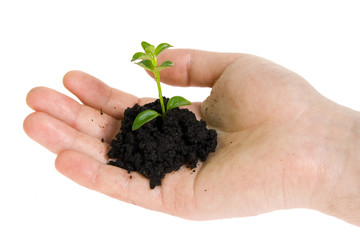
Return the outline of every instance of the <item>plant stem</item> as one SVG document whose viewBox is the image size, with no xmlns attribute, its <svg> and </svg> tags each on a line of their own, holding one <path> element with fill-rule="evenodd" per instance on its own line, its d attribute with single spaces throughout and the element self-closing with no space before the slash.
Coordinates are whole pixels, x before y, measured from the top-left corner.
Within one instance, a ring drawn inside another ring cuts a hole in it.
<svg viewBox="0 0 360 240">
<path fill-rule="evenodd" d="M 153 74 L 154 74 L 158 89 L 159 97 L 160 102 L 162 111 L 162 117 L 164 117 L 166 113 L 164 104 L 163 99 L 161 88 L 160 81 L 160 76 L 159 71 L 155 70 L 153 70 Z M 152 59 L 151 60 L 153 64 L 154 67 L 158 66 L 157 65 L 157 57 L 154 55 L 152 55 Z"/>
<path fill-rule="evenodd" d="M 164 105 L 162 93 L 160 83 L 160 78 L 159 71 L 154 71 L 155 78 L 157 85 L 159 94 L 159 98 L 161 106 L 162 112 L 162 116 L 164 117 L 166 112 L 165 111 L 165 107 Z"/>
</svg>

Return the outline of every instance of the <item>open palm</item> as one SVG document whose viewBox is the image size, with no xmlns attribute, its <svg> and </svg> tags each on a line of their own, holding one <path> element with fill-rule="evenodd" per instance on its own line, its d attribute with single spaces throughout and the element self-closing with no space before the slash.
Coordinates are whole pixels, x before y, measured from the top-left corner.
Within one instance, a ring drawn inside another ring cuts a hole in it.
<svg viewBox="0 0 360 240">
<path fill-rule="evenodd" d="M 51 89 L 41 87 L 31 90 L 27 98 L 28 105 L 36 111 L 25 119 L 24 128 L 29 136 L 57 155 L 56 168 L 63 174 L 83 186 L 103 193 L 115 198 L 147 208 L 190 219 L 209 219 L 255 215 L 273 210 L 297 207 L 315 207 L 314 194 L 319 188 L 319 180 L 326 174 L 318 169 L 328 169 L 324 160 L 326 154 L 324 149 L 313 142 L 324 144 L 323 135 L 328 129 L 326 113 L 336 106 L 316 92 L 304 79 L 283 67 L 261 58 L 243 54 L 227 54 L 206 52 L 194 50 L 168 50 L 160 57 L 174 61 L 175 66 L 161 73 L 162 81 L 170 85 L 212 87 L 211 95 L 202 103 L 195 103 L 189 107 L 199 118 L 204 118 L 210 127 L 218 131 L 218 146 L 215 153 L 210 154 L 207 161 L 198 166 L 195 173 L 184 167 L 178 171 L 166 175 L 160 186 L 150 191 L 148 180 L 136 172 L 129 175 L 125 170 L 106 164 L 109 143 L 119 129 L 124 109 L 137 103 L 143 104 L 153 99 L 139 99 L 134 96 L 109 87 L 97 79 L 83 72 L 73 71 L 64 76 L 64 86 L 79 98 L 83 105 L 72 99 Z"/>
</svg>

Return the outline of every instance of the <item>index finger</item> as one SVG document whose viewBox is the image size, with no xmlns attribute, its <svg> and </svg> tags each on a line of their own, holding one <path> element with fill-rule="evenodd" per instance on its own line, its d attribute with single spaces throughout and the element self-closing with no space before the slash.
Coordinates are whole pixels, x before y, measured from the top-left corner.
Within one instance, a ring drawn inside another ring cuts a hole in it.
<svg viewBox="0 0 360 240">
<path fill-rule="evenodd" d="M 117 119 L 123 119 L 124 110 L 128 107 L 132 107 L 134 104 L 139 102 L 139 99 L 135 96 L 124 92 L 117 89 L 112 88 L 103 82 L 96 78 L 86 73 L 79 71 L 71 71 L 64 75 L 63 81 L 64 85 L 67 89 L 78 97 L 81 102 L 93 108 L 98 109 L 101 113 L 104 112 Z"/>
<path fill-rule="evenodd" d="M 174 66 L 160 72 L 161 82 L 171 85 L 178 86 L 187 86 L 210 87 L 214 85 L 216 81 L 222 74 L 226 68 L 238 59 L 245 55 L 244 54 L 234 53 L 225 53 L 211 52 L 199 50 L 187 49 L 169 49 L 160 54 L 157 62 L 160 63 L 166 60 L 174 61 Z"/>
</svg>

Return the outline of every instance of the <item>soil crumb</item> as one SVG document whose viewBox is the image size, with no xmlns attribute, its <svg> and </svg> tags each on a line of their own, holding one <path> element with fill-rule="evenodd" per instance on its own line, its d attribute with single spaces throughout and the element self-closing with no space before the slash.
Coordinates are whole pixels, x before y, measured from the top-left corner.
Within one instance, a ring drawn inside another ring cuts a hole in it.
<svg viewBox="0 0 360 240">
<path fill-rule="evenodd" d="M 215 130 L 205 128 L 207 123 L 203 120 L 198 121 L 193 113 L 189 110 L 176 108 L 168 111 L 165 117 L 157 117 L 133 132 L 131 128 L 134 120 L 140 112 L 150 109 L 161 112 L 159 99 L 143 106 L 136 104 L 131 108 L 125 110 L 124 117 L 120 131 L 111 142 L 108 156 L 111 160 L 108 164 L 128 170 L 128 172 L 134 171 L 138 172 L 150 180 L 150 188 L 153 189 L 157 186 L 161 185 L 161 181 L 167 173 L 178 170 L 181 166 L 185 165 L 192 169 L 196 168 L 198 160 L 205 161 L 210 152 L 214 152 L 217 145 L 217 134 Z M 165 107 L 168 99 L 164 98 Z"/>
</svg>

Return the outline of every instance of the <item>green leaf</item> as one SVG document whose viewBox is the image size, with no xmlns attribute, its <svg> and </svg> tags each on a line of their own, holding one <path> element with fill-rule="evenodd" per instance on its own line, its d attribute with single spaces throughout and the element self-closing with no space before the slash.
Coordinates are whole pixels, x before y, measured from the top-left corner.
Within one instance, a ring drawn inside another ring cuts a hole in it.
<svg viewBox="0 0 360 240">
<path fill-rule="evenodd" d="M 161 65 L 160 65 L 156 67 L 155 68 L 154 70 L 160 71 L 165 69 L 168 68 L 172 67 L 174 65 L 172 61 L 167 61 L 169 60 L 162 62 Z"/>
<path fill-rule="evenodd" d="M 138 59 L 141 59 L 142 56 L 146 54 L 142 52 L 138 52 L 134 54 L 131 60 L 132 61 L 134 61 Z"/>
<path fill-rule="evenodd" d="M 167 43 L 162 43 L 158 45 L 155 50 L 155 56 L 157 56 L 164 50 L 170 47 L 174 47 L 173 46 Z"/>
<path fill-rule="evenodd" d="M 167 111 L 178 107 L 187 105 L 191 105 L 191 102 L 184 98 L 180 96 L 175 96 L 173 97 L 168 101 L 167 106 Z"/>
<path fill-rule="evenodd" d="M 150 121 L 159 116 L 161 116 L 162 115 L 153 110 L 146 110 L 138 114 L 133 123 L 132 128 L 133 131 L 138 129 L 139 128 L 143 125 Z"/>
<path fill-rule="evenodd" d="M 130 61 L 134 61 L 140 59 L 144 60 L 147 59 L 151 59 L 151 56 L 148 54 L 142 52 L 138 52 L 134 54 L 132 60 Z"/>
<path fill-rule="evenodd" d="M 154 55 L 155 53 L 155 47 L 152 45 L 150 45 L 146 47 L 145 52 L 148 54 Z"/>
<path fill-rule="evenodd" d="M 145 49 L 149 46 L 150 46 L 152 45 L 144 41 L 140 43 L 142 44 L 141 45 L 144 50 L 145 51 L 147 50 Z"/>
<path fill-rule="evenodd" d="M 151 61 L 152 60 L 145 59 L 147 60 L 144 60 L 140 62 L 136 63 L 138 65 L 142 67 L 147 70 L 152 71 L 154 70 L 154 67 Z"/>
</svg>

